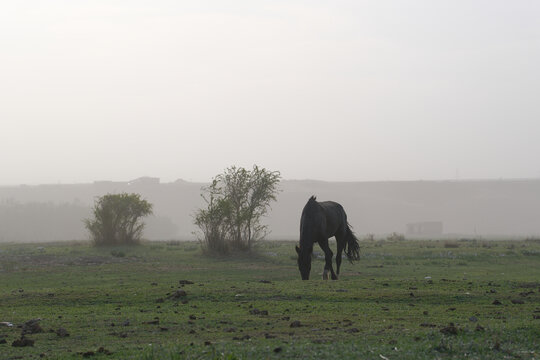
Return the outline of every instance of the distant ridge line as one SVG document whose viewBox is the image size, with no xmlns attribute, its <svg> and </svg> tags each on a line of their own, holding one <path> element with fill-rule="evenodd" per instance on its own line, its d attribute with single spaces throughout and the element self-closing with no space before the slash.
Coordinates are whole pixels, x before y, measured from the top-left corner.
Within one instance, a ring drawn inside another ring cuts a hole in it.
<svg viewBox="0 0 540 360">
<path fill-rule="evenodd" d="M 436 179 L 424 180 L 420 179 L 412 180 L 331 180 L 305 179 L 284 179 L 280 182 L 301 183 L 334 184 L 373 184 L 396 183 L 471 183 L 488 182 L 492 183 L 497 182 L 535 182 L 540 181 L 540 178 L 472 178 L 468 179 Z M 105 185 L 109 184 L 116 185 L 136 185 L 136 179 L 127 181 L 105 180 L 97 180 L 90 182 L 58 183 L 24 184 L 6 184 L 0 185 L 0 188 L 29 187 L 36 187 L 45 186 L 49 187 L 58 186 L 74 186 Z M 182 179 L 178 179 L 170 182 L 160 182 L 148 183 L 148 185 L 201 185 L 208 184 L 211 182 L 190 181 Z"/>
</svg>

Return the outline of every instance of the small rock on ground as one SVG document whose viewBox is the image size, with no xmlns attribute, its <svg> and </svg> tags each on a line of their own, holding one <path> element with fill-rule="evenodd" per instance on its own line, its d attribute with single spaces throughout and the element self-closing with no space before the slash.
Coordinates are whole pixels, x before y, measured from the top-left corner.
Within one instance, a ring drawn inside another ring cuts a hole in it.
<svg viewBox="0 0 540 360">
<path fill-rule="evenodd" d="M 13 347 L 22 347 L 33 346 L 34 344 L 34 340 L 26 338 L 26 337 L 23 336 L 19 339 L 15 340 L 12 344 Z"/>
<path fill-rule="evenodd" d="M 66 337 L 70 336 L 70 335 L 66 329 L 64 328 L 60 328 L 55 331 L 55 333 L 60 337 Z"/>
<path fill-rule="evenodd" d="M 449 326 L 445 327 L 444 328 L 440 330 L 440 332 L 446 335 L 457 335 L 458 330 L 453 323 L 450 323 Z"/>
</svg>

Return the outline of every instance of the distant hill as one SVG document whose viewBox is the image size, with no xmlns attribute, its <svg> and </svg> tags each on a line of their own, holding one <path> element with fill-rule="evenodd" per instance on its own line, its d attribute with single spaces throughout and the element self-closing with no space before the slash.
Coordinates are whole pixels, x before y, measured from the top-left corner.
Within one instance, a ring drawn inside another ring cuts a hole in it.
<svg viewBox="0 0 540 360">
<path fill-rule="evenodd" d="M 286 239 L 297 239 L 300 215 L 304 204 L 311 195 L 316 195 L 319 200 L 335 200 L 343 205 L 356 232 L 361 236 L 368 233 L 379 235 L 395 232 L 406 234 L 411 228 L 406 224 L 439 224 L 442 228 L 442 236 L 529 236 L 540 234 L 540 180 L 427 181 L 355 182 L 329 182 L 305 180 L 285 180 L 280 183 L 281 191 L 267 219 L 271 233 L 269 238 Z M 0 241 L 41 241 L 83 239 L 87 238 L 81 219 L 89 215 L 95 197 L 109 193 L 126 192 L 137 192 L 154 204 L 155 216 L 148 219 L 146 237 L 150 239 L 192 239 L 196 229 L 192 223 L 192 216 L 195 210 L 204 205 L 200 192 L 203 183 L 193 183 L 180 180 L 170 183 L 162 183 L 156 178 L 143 178 L 128 182 L 101 181 L 90 184 L 22 186 L 0 187 Z"/>
</svg>

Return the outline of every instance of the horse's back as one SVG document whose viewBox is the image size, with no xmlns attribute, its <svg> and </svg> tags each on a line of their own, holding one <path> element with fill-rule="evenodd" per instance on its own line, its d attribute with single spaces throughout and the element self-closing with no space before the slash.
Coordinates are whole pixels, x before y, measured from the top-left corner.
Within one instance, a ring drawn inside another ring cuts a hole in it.
<svg viewBox="0 0 540 360">
<path fill-rule="evenodd" d="M 317 202 L 314 197 L 309 199 L 302 212 L 300 228 L 301 238 L 309 234 L 312 237 L 324 237 L 329 238 L 344 231 L 347 225 L 347 217 L 343 207 L 339 203 L 332 201 L 327 201 Z"/>
<path fill-rule="evenodd" d="M 347 219 L 346 214 L 343 208 L 339 203 L 332 201 L 322 201 L 324 202 L 319 202 L 320 208 L 324 214 L 324 228 L 323 230 L 327 238 L 334 236 L 338 233 L 345 230 L 344 229 L 347 223 Z"/>
<path fill-rule="evenodd" d="M 338 203 L 333 201 L 323 201 L 317 203 L 326 210 L 331 211 L 344 211 L 344 210 L 341 204 Z"/>
</svg>

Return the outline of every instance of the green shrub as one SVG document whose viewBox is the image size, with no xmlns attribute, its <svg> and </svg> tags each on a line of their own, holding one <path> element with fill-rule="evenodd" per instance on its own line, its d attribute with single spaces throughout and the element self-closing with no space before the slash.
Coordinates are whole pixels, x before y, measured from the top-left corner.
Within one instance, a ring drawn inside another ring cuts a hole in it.
<svg viewBox="0 0 540 360">
<path fill-rule="evenodd" d="M 120 194 L 109 194 L 98 198 L 95 203 L 93 210 L 94 219 L 84 219 L 85 225 L 88 230 L 95 245 L 127 245 L 139 243 L 144 228 L 144 224 L 141 220 L 142 217 L 152 214 L 152 204 L 141 198 L 139 194 L 132 194 L 122 193 Z"/>
<path fill-rule="evenodd" d="M 280 180 L 280 172 L 274 172 L 255 166 L 250 170 L 232 166 L 214 178 L 211 185 L 203 189 L 202 197 L 207 203 L 206 209 L 200 209 L 195 213 L 194 222 L 199 228 L 202 235 L 199 239 L 205 252 L 224 254 L 231 250 L 247 251 L 251 250 L 256 242 L 264 238 L 267 232 L 267 227 L 261 223 L 261 218 L 267 214 L 271 201 L 275 201 L 278 191 L 277 187 Z"/>
</svg>

